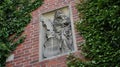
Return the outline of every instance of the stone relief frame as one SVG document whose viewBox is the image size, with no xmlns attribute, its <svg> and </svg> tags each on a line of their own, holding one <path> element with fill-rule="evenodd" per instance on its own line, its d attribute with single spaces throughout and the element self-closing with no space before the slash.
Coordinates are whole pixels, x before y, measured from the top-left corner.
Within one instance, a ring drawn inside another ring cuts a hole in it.
<svg viewBox="0 0 120 67">
<path fill-rule="evenodd" d="M 40 56 L 39 60 L 41 61 L 54 58 L 68 54 L 73 52 L 77 51 L 77 47 L 76 42 L 75 33 L 74 29 L 75 31 L 74 27 L 74 23 L 73 21 L 72 10 L 71 5 L 70 4 L 64 7 L 62 7 L 56 10 L 54 10 L 47 12 L 41 14 L 40 17 L 40 36 L 39 41 L 40 39 L 39 43 L 40 41 L 39 45 L 40 43 L 39 48 L 39 58 Z M 43 30 L 43 24 L 41 20 L 43 20 L 41 17 L 46 14 L 49 13 L 61 10 L 61 11 L 65 9 L 67 9 L 70 20 L 71 29 L 72 35 L 73 45 L 73 49 L 74 50 L 70 51 L 56 55 L 57 56 L 52 56 L 47 58 L 43 58 L 43 47 L 42 49 L 43 45 L 42 46 L 43 42 L 42 44 L 43 41 L 42 36 L 43 32 L 42 34 Z"/>
</svg>

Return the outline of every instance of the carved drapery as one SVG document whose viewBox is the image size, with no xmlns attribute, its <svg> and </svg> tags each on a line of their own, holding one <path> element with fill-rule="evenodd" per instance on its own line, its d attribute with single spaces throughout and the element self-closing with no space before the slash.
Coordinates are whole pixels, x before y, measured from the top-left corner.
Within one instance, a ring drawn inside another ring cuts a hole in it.
<svg viewBox="0 0 120 67">
<path fill-rule="evenodd" d="M 54 20 L 52 21 L 49 19 L 48 18 L 50 25 L 48 25 L 52 28 L 49 29 L 49 28 L 47 24 L 46 24 L 44 20 L 42 21 L 43 31 L 44 29 L 44 34 L 43 38 L 44 37 L 43 39 L 45 40 L 42 46 L 42 56 L 43 58 L 47 58 L 58 55 L 64 53 L 69 52 L 74 50 L 73 43 L 73 39 L 71 26 L 71 22 L 70 17 L 67 17 L 61 10 L 57 10 L 54 15 Z"/>
</svg>

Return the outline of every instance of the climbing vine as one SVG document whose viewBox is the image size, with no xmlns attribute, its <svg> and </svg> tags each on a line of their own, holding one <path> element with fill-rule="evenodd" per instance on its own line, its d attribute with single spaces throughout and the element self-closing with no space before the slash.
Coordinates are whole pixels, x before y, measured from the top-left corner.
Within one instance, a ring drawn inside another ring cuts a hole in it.
<svg viewBox="0 0 120 67">
<path fill-rule="evenodd" d="M 17 46 L 18 45 L 23 42 L 25 37 L 22 33 L 24 31 L 24 27 L 30 22 L 31 17 L 30 13 L 37 8 L 43 3 L 43 0 L 0 0 L 0 67 L 4 67 L 5 65 L 6 60 L 8 57 Z"/>
<path fill-rule="evenodd" d="M 85 62 L 82 62 L 74 57 L 68 61 L 68 66 L 71 67 L 120 67 L 120 0 L 82 0 L 77 6 L 78 11 L 80 15 L 80 20 L 77 24 L 77 26 L 76 26 L 79 31 L 83 36 L 86 41 L 86 43 L 82 45 L 82 47 L 83 55 L 87 58 L 89 58 L 89 61 Z"/>
</svg>

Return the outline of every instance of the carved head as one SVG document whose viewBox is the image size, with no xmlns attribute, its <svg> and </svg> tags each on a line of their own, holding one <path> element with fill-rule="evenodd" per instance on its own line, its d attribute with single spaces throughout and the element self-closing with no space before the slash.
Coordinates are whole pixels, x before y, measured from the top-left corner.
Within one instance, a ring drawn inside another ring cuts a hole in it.
<svg viewBox="0 0 120 67">
<path fill-rule="evenodd" d="M 62 11 L 61 10 L 57 10 L 55 13 L 55 18 L 57 18 L 62 19 L 62 18 L 64 15 Z"/>
<path fill-rule="evenodd" d="M 65 15 L 61 10 L 57 10 L 55 13 L 54 20 L 54 25 L 56 29 L 59 25 L 59 27 L 64 27 L 68 26 L 70 22 L 70 18 Z"/>
</svg>

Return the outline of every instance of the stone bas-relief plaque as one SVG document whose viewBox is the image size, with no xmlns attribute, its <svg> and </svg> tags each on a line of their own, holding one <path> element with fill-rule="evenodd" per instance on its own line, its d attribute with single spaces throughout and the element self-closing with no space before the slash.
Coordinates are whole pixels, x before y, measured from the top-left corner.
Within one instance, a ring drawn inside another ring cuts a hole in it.
<svg viewBox="0 0 120 67">
<path fill-rule="evenodd" d="M 45 17 L 43 14 L 42 27 L 42 31 L 43 29 L 42 34 L 42 59 L 47 58 L 48 58 L 62 54 L 73 51 L 74 50 L 73 39 L 72 32 L 71 23 L 70 16 L 68 16 L 65 14 L 63 13 L 66 13 L 61 10 L 55 10 L 57 11 L 53 11 L 49 19 L 49 15 L 48 17 L 46 13 Z"/>
</svg>

